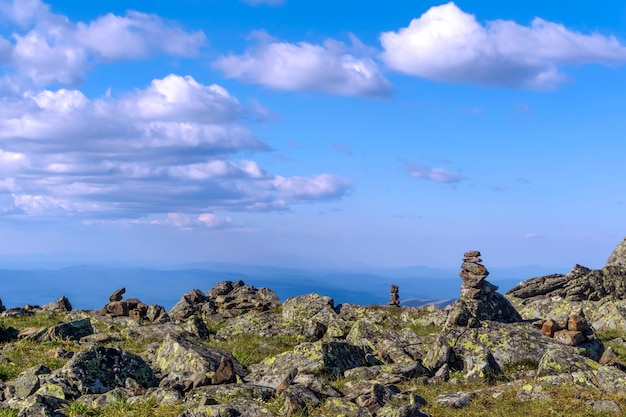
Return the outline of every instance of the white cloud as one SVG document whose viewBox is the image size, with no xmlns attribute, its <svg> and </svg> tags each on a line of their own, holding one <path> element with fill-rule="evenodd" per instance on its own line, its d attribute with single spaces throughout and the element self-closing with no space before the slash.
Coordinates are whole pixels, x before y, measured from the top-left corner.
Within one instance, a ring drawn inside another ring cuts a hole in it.
<svg viewBox="0 0 626 417">
<path fill-rule="evenodd" d="M 423 179 L 441 183 L 456 183 L 465 179 L 463 176 L 440 167 L 430 167 L 414 163 L 406 162 L 404 165 L 410 177 L 418 179 Z"/>
<path fill-rule="evenodd" d="M 185 230 L 190 230 L 198 228 L 223 229 L 236 227 L 231 217 L 227 216 L 221 217 L 212 213 L 204 213 L 195 218 L 183 213 L 168 213 L 164 219 L 157 219 L 149 221 L 149 224 L 175 227 Z M 139 223 L 144 223 L 140 221 Z"/>
<path fill-rule="evenodd" d="M 288 178 L 277 176 L 273 182 L 280 195 L 289 198 L 294 198 L 302 200 L 336 199 L 341 197 L 352 191 L 355 185 L 353 181 L 341 176 L 328 174 L 322 174 L 311 177 L 294 177 Z"/>
<path fill-rule="evenodd" d="M 124 16 L 109 14 L 87 23 L 81 22 L 74 23 L 64 16 L 52 13 L 47 5 L 38 0 L 0 0 L 0 19 L 4 17 L 14 24 L 10 28 L 14 31 L 10 39 L 0 38 L 0 64 L 5 65 L 4 69 L 0 66 L 0 77 L 4 71 L 5 84 L 7 76 L 12 84 L 40 87 L 56 83 L 75 85 L 81 82 L 85 74 L 96 60 L 123 60 L 144 58 L 150 55 L 165 54 L 180 56 L 194 56 L 205 41 L 205 35 L 201 32 L 188 32 L 175 23 L 166 21 L 157 16 L 130 11 Z"/>
<path fill-rule="evenodd" d="M 595 33 L 588 35 L 569 30 L 563 25 L 535 18 L 530 26 L 523 26 L 512 21 L 500 20 L 479 23 L 473 15 L 463 12 L 453 2 L 431 8 L 419 18 L 413 19 L 407 27 L 381 34 L 380 40 L 384 50 L 381 57 L 389 68 L 408 74 L 440 81 L 472 83 L 542 89 L 554 88 L 568 78 L 558 70 L 561 65 L 596 63 L 606 65 L 620 64 L 626 61 L 626 49 L 614 36 L 605 36 Z"/>
<path fill-rule="evenodd" d="M 232 220 L 230 216 L 220 217 L 214 214 L 210 213 L 204 213 L 199 216 L 197 220 L 206 227 L 211 228 L 223 228 L 232 225 Z"/>
<path fill-rule="evenodd" d="M 77 24 L 75 36 L 79 43 L 94 53 L 108 60 L 133 59 L 144 57 L 154 52 L 162 52 L 174 55 L 187 56 L 194 55 L 205 40 L 205 35 L 201 32 L 188 33 L 170 22 L 166 22 L 158 16 L 131 11 L 124 16 L 117 16 L 110 13 L 87 24 L 81 22 Z"/>
<path fill-rule="evenodd" d="M 293 204 L 340 198 L 352 189 L 352 181 L 328 173 L 307 177 L 281 177 L 267 171 L 251 158 L 252 153 L 266 151 L 270 148 L 255 136 L 245 122 L 246 109 L 221 86 L 200 84 L 190 76 L 170 75 L 154 81 L 145 89 L 137 89 L 116 99 L 109 97 L 89 99 L 81 91 L 65 89 L 33 92 L 0 100 L 0 191 L 11 194 L 12 209 L 0 210 L 5 215 L 35 216 L 48 218 L 77 217 L 90 220 L 107 219 L 133 219 L 175 213 L 167 219 L 168 224 L 184 223 L 187 217 L 191 225 L 213 228 L 231 226 L 232 219 L 209 214 L 215 211 L 253 211 L 286 210 Z M 10 208 L 7 196 L 3 205 Z M 163 219 L 154 224 L 165 224 Z"/>
<path fill-rule="evenodd" d="M 370 56 L 356 56 L 363 53 L 363 48 L 355 44 L 352 50 L 339 41 L 328 40 L 322 46 L 304 42 L 295 44 L 268 39 L 268 34 L 257 32 L 256 36 L 260 41 L 260 45 L 250 49 L 241 55 L 222 56 L 214 62 L 213 66 L 223 72 L 226 77 L 263 85 L 277 90 L 296 91 L 319 91 L 332 94 L 372 97 L 390 95 L 391 87 L 380 71 L 375 61 Z"/>
<path fill-rule="evenodd" d="M 32 24 L 43 16 L 49 16 L 49 6 L 43 3 L 39 0 L 2 0 L 0 3 L 0 16 L 6 16 L 11 21 L 23 28 Z"/>
<path fill-rule="evenodd" d="M 534 232 L 529 232 L 531 233 L 526 233 L 524 236 L 525 239 L 543 239 L 546 237 L 544 236 Z"/>
</svg>

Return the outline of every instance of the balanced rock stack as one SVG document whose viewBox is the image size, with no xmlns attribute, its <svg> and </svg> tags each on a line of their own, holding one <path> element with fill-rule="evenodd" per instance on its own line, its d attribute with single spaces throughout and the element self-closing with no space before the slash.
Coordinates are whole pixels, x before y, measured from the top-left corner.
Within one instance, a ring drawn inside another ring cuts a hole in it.
<svg viewBox="0 0 626 417">
<path fill-rule="evenodd" d="M 109 301 L 101 310 L 101 315 L 112 317 L 127 316 L 139 321 L 141 318 L 145 317 L 149 307 L 136 298 L 132 298 L 125 300 L 121 299 L 125 292 L 125 288 L 120 288 L 111 294 Z"/>
<path fill-rule="evenodd" d="M 486 278 L 489 274 L 488 270 L 479 262 L 482 262 L 480 251 L 469 251 L 464 254 L 463 262 L 461 266 L 462 270 L 459 275 L 463 281 L 463 285 L 461 287 L 461 297 L 468 299 L 480 299 L 482 295 L 491 293 L 496 291 L 498 287 L 487 282 Z"/>
<path fill-rule="evenodd" d="M 517 311 L 505 297 L 495 291 L 499 288 L 485 280 L 489 273 L 482 263 L 480 251 L 474 251 L 465 252 L 462 262 L 460 276 L 463 281 L 460 298 L 447 308 L 449 312 L 448 316 L 447 325 L 475 326 L 480 324 L 481 319 L 508 323 L 522 321 L 521 317 Z"/>
</svg>

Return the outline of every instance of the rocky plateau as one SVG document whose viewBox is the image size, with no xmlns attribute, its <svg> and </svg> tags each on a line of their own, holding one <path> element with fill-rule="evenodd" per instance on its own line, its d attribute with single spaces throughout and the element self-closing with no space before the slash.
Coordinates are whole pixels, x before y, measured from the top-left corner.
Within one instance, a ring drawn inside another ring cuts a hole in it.
<svg viewBox="0 0 626 417">
<path fill-rule="evenodd" d="M 96 410 L 121 400 L 127 403 L 173 404 L 177 417 L 294 416 L 396 417 L 447 415 L 444 410 L 461 410 L 480 400 L 486 404 L 508 394 L 518 403 L 554 401 L 552 387 L 575 386 L 590 394 L 580 415 L 618 415 L 626 412 L 626 367 L 611 346 L 626 346 L 624 338 L 600 338 L 598 334 L 626 334 L 626 238 L 615 250 L 602 270 L 594 270 L 577 265 L 566 275 L 555 274 L 526 280 L 502 296 L 486 279 L 489 274 L 478 251 L 467 251 L 462 258 L 460 298 L 442 310 L 433 305 L 417 308 L 399 306 L 397 286 L 392 287 L 392 299 L 386 307 L 338 304 L 325 295 L 307 294 L 281 301 L 271 289 L 250 286 L 241 281 L 222 281 L 206 292 L 196 289 L 189 290 L 170 311 L 134 298 L 124 299 L 125 288 L 115 291 L 100 310 L 73 310 L 70 301 L 64 297 L 45 305 L 5 309 L 0 303 L 0 416 L 79 416 L 77 409 Z M 42 350 L 54 366 L 43 361 L 10 373 L 17 365 L 14 352 L 25 347 Z M 53 325 L 19 327 L 20 319 L 31 324 L 44 317 L 57 319 Z M 437 387 L 437 395 L 427 400 L 423 394 L 426 387 Z M 492 409 L 492 415 L 505 415 Z"/>
</svg>

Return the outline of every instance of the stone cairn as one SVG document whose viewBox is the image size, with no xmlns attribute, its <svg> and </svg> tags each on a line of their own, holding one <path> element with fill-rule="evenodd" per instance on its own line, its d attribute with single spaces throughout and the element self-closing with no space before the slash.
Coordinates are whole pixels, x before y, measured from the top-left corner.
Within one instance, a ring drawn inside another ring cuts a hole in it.
<svg viewBox="0 0 626 417">
<path fill-rule="evenodd" d="M 111 294 L 109 298 L 109 303 L 106 304 L 101 311 L 101 314 L 105 316 L 114 317 L 126 316 L 138 321 L 145 316 L 148 311 L 148 306 L 136 298 L 132 298 L 125 300 L 122 299 L 123 295 L 126 292 L 125 288 L 120 288 Z"/>
<path fill-rule="evenodd" d="M 488 320 L 508 323 L 522 321 L 521 317 L 517 311 L 505 297 L 495 291 L 499 288 L 485 280 L 489 273 L 481 263 L 480 252 L 473 250 L 464 253 L 460 276 L 463 282 L 459 299 L 446 308 L 449 313 L 446 325 L 456 325 L 473 327 L 479 325 L 481 320 Z"/>
<path fill-rule="evenodd" d="M 463 281 L 461 288 L 461 298 L 470 299 L 479 299 L 484 296 L 493 293 L 499 288 L 485 280 L 489 274 L 488 270 L 479 262 L 482 262 L 480 251 L 472 250 L 464 253 L 463 261 L 461 267 L 462 270 L 459 275 Z"/>
<path fill-rule="evenodd" d="M 399 295 L 399 288 L 397 285 L 393 284 L 391 285 L 390 294 L 390 301 L 389 299 L 388 305 L 398 307 L 400 306 Z"/>
<path fill-rule="evenodd" d="M 554 339 L 563 344 L 571 346 L 578 346 L 596 339 L 593 330 L 587 321 L 582 310 L 577 314 L 570 315 L 566 322 L 560 323 L 552 319 L 540 320 L 532 324 L 539 328 L 543 334 Z"/>
</svg>

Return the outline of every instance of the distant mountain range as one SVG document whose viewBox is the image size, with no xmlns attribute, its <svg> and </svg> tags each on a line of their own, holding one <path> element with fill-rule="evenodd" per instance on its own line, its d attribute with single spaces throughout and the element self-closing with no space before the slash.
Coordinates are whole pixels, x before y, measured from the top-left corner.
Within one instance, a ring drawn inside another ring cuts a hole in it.
<svg viewBox="0 0 626 417">
<path fill-rule="evenodd" d="M 126 298 L 136 297 L 148 304 L 160 304 L 170 309 L 185 292 L 197 288 L 206 292 L 218 282 L 224 280 L 241 280 L 254 286 L 271 288 L 283 300 L 295 296 L 314 292 L 332 297 L 336 303 L 347 302 L 365 305 L 388 303 L 391 283 L 400 286 L 400 301 L 405 305 L 420 305 L 433 302 L 443 304 L 458 297 L 461 282 L 457 269 L 434 268 L 422 266 L 398 268 L 334 267 L 307 269 L 213 262 L 180 265 L 168 268 L 147 268 L 116 266 L 86 265 L 60 268 L 22 269 L 8 267 L 0 270 L 0 296 L 5 306 L 42 305 L 65 294 L 76 309 L 99 309 L 107 302 L 110 294 L 120 287 L 127 287 Z M 488 281 L 500 286 L 500 292 L 505 292 L 521 281 L 532 277 L 568 271 L 550 269 L 538 266 L 526 266 L 507 268 L 489 268 L 491 274 Z"/>
</svg>

